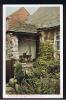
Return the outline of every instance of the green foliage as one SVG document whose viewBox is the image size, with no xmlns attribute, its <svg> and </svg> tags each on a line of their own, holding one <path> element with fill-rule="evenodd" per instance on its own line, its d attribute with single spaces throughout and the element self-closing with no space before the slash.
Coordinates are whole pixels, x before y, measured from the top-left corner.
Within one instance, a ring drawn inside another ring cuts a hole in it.
<svg viewBox="0 0 66 100">
<path fill-rule="evenodd" d="M 53 49 L 53 46 L 51 42 L 48 42 L 46 41 L 45 43 L 40 44 L 40 47 L 39 47 L 40 49 L 39 50 L 40 50 L 39 57 L 36 59 L 36 61 L 34 62 L 34 68 L 35 68 L 37 74 L 39 75 L 39 74 L 43 75 L 43 73 L 49 74 L 48 73 L 55 73 L 55 72 L 59 72 L 60 71 L 59 65 L 60 66 L 60 61 L 59 58 L 56 58 L 56 59 L 54 58 L 54 49 Z M 44 72 L 42 73 L 42 72 Z M 38 71 L 37 71 L 38 70 Z M 40 72 L 40 73 L 39 72 Z M 47 72 L 47 73 L 46 72 Z"/>
<path fill-rule="evenodd" d="M 53 51 L 53 46 L 51 42 L 46 41 L 46 42 L 40 44 L 39 50 L 40 52 L 39 53 L 39 57 L 42 57 L 43 60 L 48 60 L 46 61 L 50 60 L 53 60 L 54 56 L 53 58 L 54 49 Z"/>
<path fill-rule="evenodd" d="M 17 79 L 17 80 L 20 84 L 21 82 L 25 76 L 25 73 L 22 68 L 22 64 L 19 62 L 17 62 L 14 66 L 14 78 Z"/>
<path fill-rule="evenodd" d="M 15 85 L 17 82 L 17 80 L 13 78 L 12 77 L 9 81 L 9 86 L 14 87 L 15 87 Z"/>
<path fill-rule="evenodd" d="M 6 88 L 6 93 L 9 94 L 13 94 L 11 93 L 15 94 L 16 93 L 14 88 L 13 88 L 9 86 L 7 87 Z"/>
<path fill-rule="evenodd" d="M 22 89 L 20 85 L 19 84 L 15 84 L 15 89 L 17 94 L 21 94 L 22 93 Z"/>
<path fill-rule="evenodd" d="M 53 55 L 54 55 L 54 52 L 52 43 L 48 42 L 40 44 L 39 51 L 40 49 L 39 56 L 34 63 L 34 67 L 33 67 L 31 72 L 30 73 L 26 73 L 22 68 L 22 64 L 18 62 L 14 65 L 14 78 L 17 79 L 17 84 L 15 84 L 15 89 L 17 94 L 59 94 L 60 92 L 60 79 L 59 81 L 60 75 L 60 61 L 57 57 L 56 60 Z"/>
<path fill-rule="evenodd" d="M 55 60 L 54 56 L 54 52 L 52 43 L 48 42 L 40 44 L 40 50 L 39 48 L 40 51 L 39 56 L 34 63 L 33 73 L 33 77 L 34 76 L 40 79 L 42 88 L 41 89 L 41 93 L 48 94 L 59 93 L 60 87 L 59 89 L 60 85 L 59 79 L 60 77 L 60 62 L 59 58 L 56 58 Z M 51 80 L 54 79 L 53 81 Z M 57 86 L 57 90 L 56 88 Z M 44 81 L 41 81 L 42 80 Z"/>
</svg>

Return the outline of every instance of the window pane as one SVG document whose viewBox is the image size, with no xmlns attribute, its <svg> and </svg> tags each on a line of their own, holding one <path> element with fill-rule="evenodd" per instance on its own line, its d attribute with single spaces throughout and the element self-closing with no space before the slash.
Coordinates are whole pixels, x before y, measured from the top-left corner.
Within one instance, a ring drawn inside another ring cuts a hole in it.
<svg viewBox="0 0 66 100">
<path fill-rule="evenodd" d="M 60 47 L 60 41 L 57 41 L 57 48 L 59 51 Z"/>
<path fill-rule="evenodd" d="M 56 40 L 59 40 L 60 39 L 60 35 L 59 31 L 56 35 Z"/>
</svg>

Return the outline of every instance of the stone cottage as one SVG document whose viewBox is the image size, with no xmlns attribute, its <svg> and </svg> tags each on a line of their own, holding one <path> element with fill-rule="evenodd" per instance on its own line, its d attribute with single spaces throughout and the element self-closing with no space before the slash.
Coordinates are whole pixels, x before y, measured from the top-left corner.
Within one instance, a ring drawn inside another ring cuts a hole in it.
<svg viewBox="0 0 66 100">
<path fill-rule="evenodd" d="M 38 9 L 31 17 L 31 23 L 29 20 L 30 23 L 35 25 L 39 28 L 37 28 L 38 31 L 36 32 L 41 34 L 40 41 L 44 42 L 46 40 L 53 40 L 54 49 L 57 49 L 59 52 L 60 46 L 60 7 L 42 7 Z"/>
<path fill-rule="evenodd" d="M 26 10 L 26 9 L 23 8 L 23 13 L 25 12 L 24 11 L 28 13 L 28 16 L 26 13 L 26 19 L 22 20 L 22 21 L 18 18 L 14 21 L 15 23 L 13 24 L 11 20 L 12 16 L 9 16 L 6 21 L 7 23 L 6 40 L 6 56 L 7 64 L 6 62 L 7 75 L 8 77 L 8 71 L 9 73 L 13 73 L 8 70 L 13 71 L 8 62 L 8 61 L 12 60 L 15 61 L 13 60 L 18 60 L 26 62 L 33 62 L 36 58 L 38 54 L 39 43 L 41 42 L 44 43 L 42 42 L 49 40 L 47 41 L 52 41 L 53 43 L 54 50 L 57 49 L 59 53 L 60 47 L 60 8 L 58 7 L 40 7 L 31 17 L 29 14 Z M 20 16 L 21 19 L 22 17 L 22 10 L 20 10 L 16 12 L 17 13 L 13 15 L 13 19 L 14 18 L 18 17 L 16 15 Z M 28 64 L 25 64 L 25 66 L 28 66 Z M 20 12 L 18 15 L 17 12 Z M 23 14 L 23 18 L 24 18 L 24 14 Z M 30 66 L 32 66 L 31 63 Z M 54 56 L 56 55 L 55 53 Z M 20 15 L 21 13 L 21 17 Z M 12 77 L 11 75 L 10 77 Z"/>
</svg>

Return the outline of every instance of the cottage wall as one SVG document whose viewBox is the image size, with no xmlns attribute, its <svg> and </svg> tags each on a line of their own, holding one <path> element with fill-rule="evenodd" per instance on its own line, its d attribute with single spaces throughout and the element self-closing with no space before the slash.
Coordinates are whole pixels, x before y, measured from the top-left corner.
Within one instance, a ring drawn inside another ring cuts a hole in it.
<svg viewBox="0 0 66 100">
<path fill-rule="evenodd" d="M 41 34 L 40 37 L 40 43 L 45 43 L 43 42 L 49 40 L 53 42 L 54 40 L 54 32 L 52 31 L 41 31 L 40 34 Z"/>
<path fill-rule="evenodd" d="M 44 43 L 44 36 L 45 34 L 43 30 L 41 33 L 40 31 L 41 36 L 40 37 L 40 42 L 43 43 Z"/>
<path fill-rule="evenodd" d="M 16 36 L 12 35 L 12 33 L 8 34 L 6 36 L 6 56 L 7 60 L 14 59 L 19 59 L 18 48 L 18 38 Z"/>
<path fill-rule="evenodd" d="M 43 30 L 41 30 L 39 31 L 40 35 L 40 43 L 44 43 L 46 41 L 51 41 L 53 43 L 54 53 L 54 57 L 56 57 L 60 55 L 59 49 L 60 45 L 59 41 L 60 43 L 60 39 L 59 35 L 60 37 L 60 32 L 59 27 L 58 27 L 54 29 L 51 29 L 47 30 L 49 29 Z M 57 38 L 58 38 L 58 39 L 57 40 Z"/>
<path fill-rule="evenodd" d="M 19 45 L 19 48 L 18 46 L 19 50 L 19 55 L 23 55 L 23 53 L 26 53 L 27 55 L 31 55 L 31 58 L 32 60 L 35 59 L 36 55 L 36 42 L 34 38 L 30 37 L 23 37 L 22 35 L 21 40 L 19 37 L 19 43 L 18 41 Z"/>
</svg>

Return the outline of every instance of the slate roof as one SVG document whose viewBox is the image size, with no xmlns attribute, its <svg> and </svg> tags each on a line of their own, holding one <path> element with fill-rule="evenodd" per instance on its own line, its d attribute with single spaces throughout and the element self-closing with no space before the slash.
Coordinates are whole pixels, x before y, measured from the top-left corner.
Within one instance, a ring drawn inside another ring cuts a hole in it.
<svg viewBox="0 0 66 100">
<path fill-rule="evenodd" d="M 30 22 L 32 24 L 34 24 L 38 27 L 51 27 L 60 25 L 60 7 L 40 7 L 31 17 L 31 21 L 29 19 L 28 22 Z"/>
<path fill-rule="evenodd" d="M 30 32 L 28 33 L 32 32 L 30 33 L 36 33 L 37 31 L 37 29 L 35 25 L 28 24 L 24 23 L 19 23 L 21 22 L 16 21 L 15 25 L 11 25 L 10 23 L 10 29 L 9 27 L 8 31 L 19 32 Z"/>
<path fill-rule="evenodd" d="M 8 30 L 6 31 L 19 32 L 30 32 L 28 33 L 32 32 L 30 33 L 36 33 L 37 30 L 36 29 L 35 25 L 31 25 L 27 23 L 26 22 L 30 15 L 28 11 L 23 7 L 19 9 L 15 12 L 6 18 L 6 19 L 8 22 Z"/>
<path fill-rule="evenodd" d="M 14 24 L 9 22 L 9 24 L 8 27 L 9 25 L 8 31 L 20 32 L 33 33 L 37 33 L 37 29 L 39 28 L 43 28 L 47 27 L 45 28 L 52 27 L 60 25 L 60 8 L 58 7 L 40 7 L 33 15 L 28 18 L 29 20 L 26 22 L 28 23 L 20 21 L 20 19 L 14 21 L 16 22 Z"/>
</svg>

